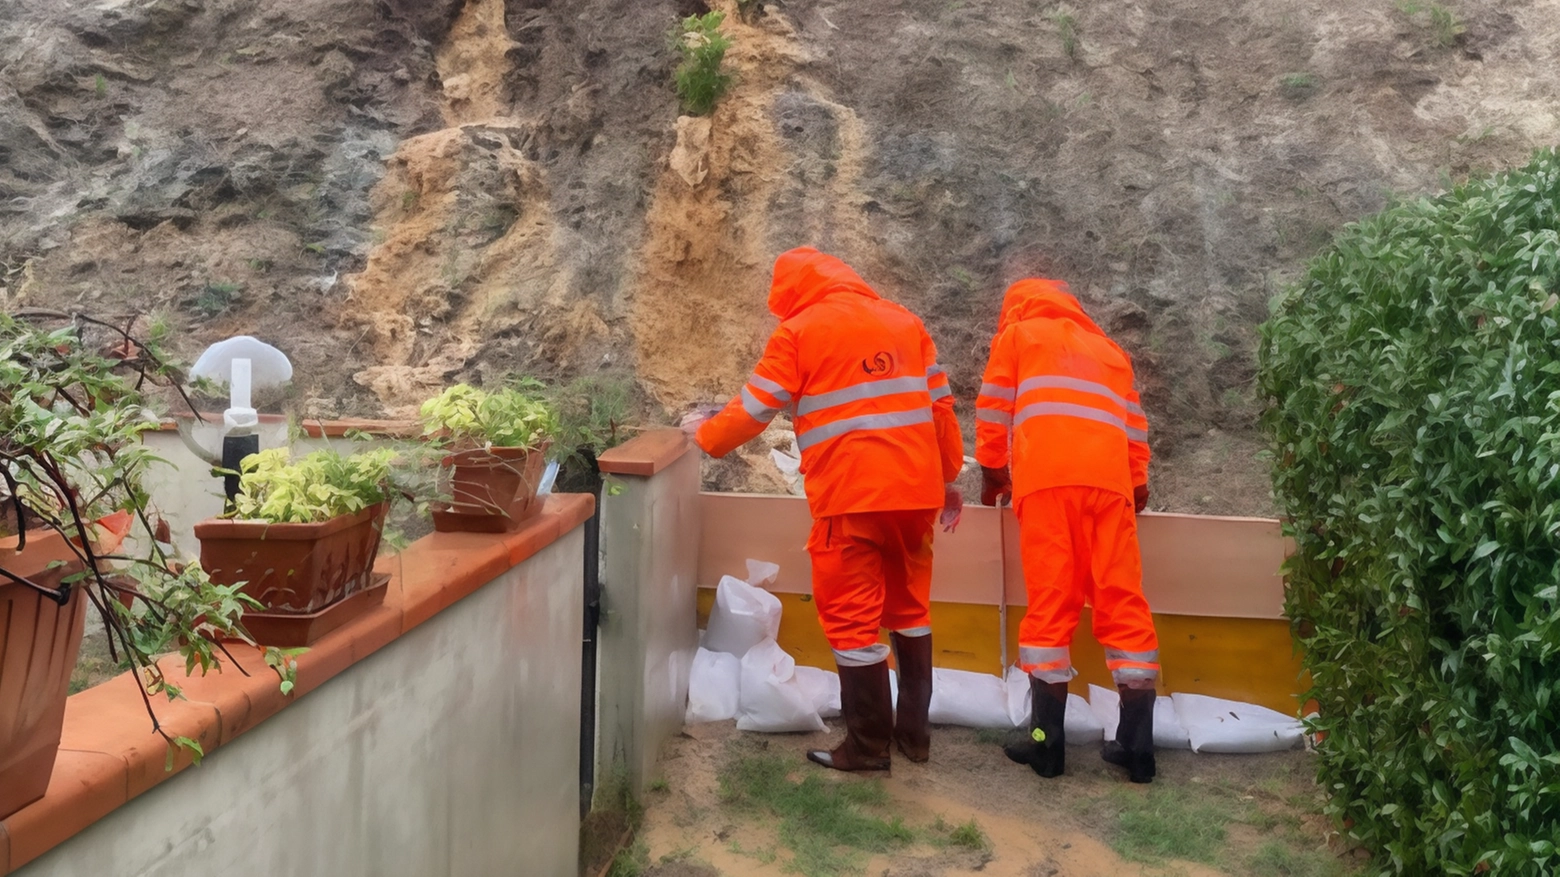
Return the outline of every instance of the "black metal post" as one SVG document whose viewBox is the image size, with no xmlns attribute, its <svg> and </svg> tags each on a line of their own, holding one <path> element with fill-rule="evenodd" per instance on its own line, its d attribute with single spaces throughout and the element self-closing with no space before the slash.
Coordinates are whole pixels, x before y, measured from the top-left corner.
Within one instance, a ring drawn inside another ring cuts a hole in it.
<svg viewBox="0 0 1560 877">
<path fill-rule="evenodd" d="M 580 726 L 580 814 L 582 821 L 588 814 L 592 804 L 594 788 L 596 728 L 597 658 L 597 635 L 600 613 L 600 530 L 602 511 L 603 485 L 594 452 L 582 448 L 581 455 L 589 466 L 589 490 L 596 496 L 594 515 L 585 523 L 584 574 L 584 622 L 583 627 Z"/>
<path fill-rule="evenodd" d="M 250 455 L 258 453 L 260 449 L 258 434 L 234 435 L 223 436 L 222 469 L 235 473 L 239 471 L 243 459 Z M 224 487 L 229 506 L 239 492 L 239 477 L 235 474 L 224 475 Z"/>
</svg>

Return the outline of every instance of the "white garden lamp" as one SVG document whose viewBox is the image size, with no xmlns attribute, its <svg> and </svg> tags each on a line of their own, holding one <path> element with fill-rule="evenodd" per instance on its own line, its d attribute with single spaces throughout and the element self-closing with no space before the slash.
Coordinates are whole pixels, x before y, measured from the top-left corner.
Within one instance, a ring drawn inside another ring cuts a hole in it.
<svg viewBox="0 0 1560 877">
<path fill-rule="evenodd" d="M 190 433 L 180 431 L 186 443 L 203 458 L 228 470 L 236 471 L 244 457 L 260 451 L 259 416 L 252 404 L 253 390 L 279 387 L 292 379 L 293 369 L 286 355 L 273 346 L 249 336 L 237 336 L 212 345 L 199 357 L 189 373 L 192 379 L 204 379 L 229 386 L 229 406 L 224 413 L 220 430 L 201 429 L 193 424 Z M 225 476 L 228 498 L 236 494 L 238 485 L 236 476 Z"/>
</svg>

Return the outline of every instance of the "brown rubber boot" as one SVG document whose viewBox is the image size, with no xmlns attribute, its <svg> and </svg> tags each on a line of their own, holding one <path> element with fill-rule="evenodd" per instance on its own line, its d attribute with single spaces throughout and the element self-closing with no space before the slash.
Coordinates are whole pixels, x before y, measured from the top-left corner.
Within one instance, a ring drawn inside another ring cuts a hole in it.
<svg viewBox="0 0 1560 877">
<path fill-rule="evenodd" d="M 841 685 L 841 710 L 848 729 L 844 741 L 832 750 L 814 750 L 807 753 L 808 759 L 824 766 L 843 771 L 880 771 L 890 769 L 890 742 L 893 732 L 893 714 L 887 660 L 866 666 L 838 668 Z"/>
<path fill-rule="evenodd" d="M 898 700 L 894 739 L 899 751 L 913 762 L 922 763 L 928 761 L 930 741 L 928 715 L 932 686 L 932 647 L 930 634 L 919 636 L 903 636 L 898 633 L 891 633 L 891 642 L 898 666 Z"/>
</svg>

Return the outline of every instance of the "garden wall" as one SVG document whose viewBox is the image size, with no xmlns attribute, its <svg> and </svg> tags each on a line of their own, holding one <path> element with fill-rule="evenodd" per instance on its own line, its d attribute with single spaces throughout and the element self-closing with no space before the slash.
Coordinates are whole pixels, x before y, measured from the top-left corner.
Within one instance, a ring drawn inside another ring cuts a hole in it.
<svg viewBox="0 0 1560 877">
<path fill-rule="evenodd" d="M 124 676 L 69 698 L 61 754 L 47 796 L 0 823 L 0 872 L 37 877 L 135 877 L 324 875 L 373 877 L 496 874 L 573 874 L 577 855 L 583 527 L 594 506 L 589 496 L 550 497 L 542 516 L 507 537 L 434 533 L 380 568 L 394 575 L 383 607 L 328 635 L 299 660 L 297 694 L 284 698 L 252 648 L 237 651 L 251 678 L 234 671 L 185 681 L 187 700 L 157 707 L 170 732 L 196 738 L 209 754 L 192 770 L 184 756 L 165 772 L 165 746 L 152 734 L 132 678 Z"/>
</svg>

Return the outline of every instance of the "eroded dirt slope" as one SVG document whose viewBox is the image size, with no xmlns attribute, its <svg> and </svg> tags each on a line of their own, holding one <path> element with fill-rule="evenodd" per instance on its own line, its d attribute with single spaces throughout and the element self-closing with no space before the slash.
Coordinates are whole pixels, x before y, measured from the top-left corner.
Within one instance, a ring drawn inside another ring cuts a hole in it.
<svg viewBox="0 0 1560 877">
<path fill-rule="evenodd" d="M 971 399 L 1004 285 L 1028 273 L 1062 275 L 1138 359 L 1156 447 L 1154 507 L 1234 514 L 1272 511 L 1253 421 L 1252 347 L 1269 298 L 1337 226 L 1378 209 L 1397 193 L 1429 192 L 1470 171 L 1509 164 L 1560 138 L 1560 0 L 1449 3 L 1464 31 L 1442 33 L 1398 3 L 1101 0 L 1074 8 L 1031 0 L 759 0 L 744 15 L 724 0 L 736 84 L 709 120 L 678 120 L 666 33 L 679 16 L 707 9 L 700 0 L 454 0 L 377 2 L 263 0 L 12 0 L 0 20 L 0 293 L 7 303 L 166 311 L 181 329 L 186 354 L 227 333 L 252 332 L 282 344 L 300 365 L 295 406 L 310 416 L 400 414 L 447 380 L 524 373 L 559 379 L 603 370 L 632 376 L 653 415 L 732 393 L 772 325 L 763 308 L 768 265 L 780 250 L 807 243 L 837 252 L 885 292 L 925 314 L 961 398 Z M 721 485 L 774 486 L 757 453 L 714 472 Z"/>
</svg>

